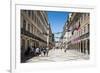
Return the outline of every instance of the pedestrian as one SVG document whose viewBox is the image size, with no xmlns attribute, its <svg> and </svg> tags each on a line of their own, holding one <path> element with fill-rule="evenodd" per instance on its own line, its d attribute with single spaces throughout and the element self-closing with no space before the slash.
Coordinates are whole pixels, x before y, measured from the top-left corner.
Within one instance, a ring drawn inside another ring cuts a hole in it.
<svg viewBox="0 0 100 73">
<path fill-rule="evenodd" d="M 41 57 L 43 53 L 43 47 L 41 47 L 40 51 L 41 53 Z"/>
<path fill-rule="evenodd" d="M 43 51 L 45 57 L 46 52 L 46 48 L 43 48 Z"/>
<path fill-rule="evenodd" d="M 64 52 L 68 51 L 67 50 L 67 48 L 65 48 Z"/>
<path fill-rule="evenodd" d="M 33 45 L 32 49 L 32 53 L 34 57 L 35 55 L 35 47 Z"/>
<path fill-rule="evenodd" d="M 31 48 L 28 46 L 27 50 L 25 52 L 25 56 L 28 56 L 30 54 Z"/>
<path fill-rule="evenodd" d="M 39 55 L 41 55 L 41 46 L 39 49 Z"/>
<path fill-rule="evenodd" d="M 39 48 L 36 48 L 36 56 L 40 55 L 39 54 Z"/>
</svg>

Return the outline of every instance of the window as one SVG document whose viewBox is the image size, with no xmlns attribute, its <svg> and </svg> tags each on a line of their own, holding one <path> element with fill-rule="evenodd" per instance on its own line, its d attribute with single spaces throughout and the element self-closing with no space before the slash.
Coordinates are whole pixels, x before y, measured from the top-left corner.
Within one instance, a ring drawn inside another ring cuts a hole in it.
<svg viewBox="0 0 100 73">
<path fill-rule="evenodd" d="M 34 20 L 34 11 L 32 11 L 32 20 Z"/>
<path fill-rule="evenodd" d="M 88 17 L 88 13 L 86 13 L 86 17 Z"/>
<path fill-rule="evenodd" d="M 38 18 L 37 20 L 37 26 L 38 24 Z"/>
<path fill-rule="evenodd" d="M 86 46 L 85 48 L 86 45 L 84 44 L 86 44 L 84 39 L 83 43 L 84 43 L 83 47 L 84 45 L 84 54 L 85 52 Z"/>
<path fill-rule="evenodd" d="M 35 27 L 33 25 L 33 32 L 34 34 L 34 29 Z"/>
<path fill-rule="evenodd" d="M 30 33 L 30 24 L 28 24 L 28 30 Z"/>
<path fill-rule="evenodd" d="M 31 33 L 33 33 L 33 25 L 31 23 Z"/>
<path fill-rule="evenodd" d="M 24 50 L 25 48 L 25 40 L 23 39 L 21 39 L 21 50 Z"/>
<path fill-rule="evenodd" d="M 26 27 L 26 22 L 27 21 L 23 20 L 23 28 L 25 31 Z"/>
<path fill-rule="evenodd" d="M 90 15 L 88 12 L 88 17 Z"/>
<path fill-rule="evenodd" d="M 83 42 L 81 40 L 81 52 L 83 52 Z"/>
<path fill-rule="evenodd" d="M 90 40 L 88 38 L 87 43 L 88 54 L 90 54 Z"/>
<path fill-rule="evenodd" d="M 35 20 L 34 20 L 37 25 L 37 18 L 35 14 Z"/>
<path fill-rule="evenodd" d="M 84 20 L 84 14 L 82 14 L 82 23 Z"/>
<path fill-rule="evenodd" d="M 86 20 L 86 14 L 88 13 L 85 13 L 84 16 L 84 20 Z"/>
<path fill-rule="evenodd" d="M 30 18 L 31 15 L 31 11 L 29 9 L 28 14 Z"/>
<path fill-rule="evenodd" d="M 30 46 L 30 40 L 27 40 L 27 47 Z"/>
</svg>

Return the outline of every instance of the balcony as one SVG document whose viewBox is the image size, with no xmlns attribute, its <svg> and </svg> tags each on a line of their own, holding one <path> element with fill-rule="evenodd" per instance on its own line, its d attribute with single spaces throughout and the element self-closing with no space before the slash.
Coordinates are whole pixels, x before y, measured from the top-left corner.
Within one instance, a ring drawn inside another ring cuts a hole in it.
<svg viewBox="0 0 100 73">
<path fill-rule="evenodd" d="M 26 29 L 21 28 L 21 34 L 23 34 L 27 36 L 40 41 L 45 43 L 47 42 L 39 37 L 41 35 L 37 34 L 38 35 L 34 34 L 30 33 L 31 32 L 24 30 Z"/>
</svg>

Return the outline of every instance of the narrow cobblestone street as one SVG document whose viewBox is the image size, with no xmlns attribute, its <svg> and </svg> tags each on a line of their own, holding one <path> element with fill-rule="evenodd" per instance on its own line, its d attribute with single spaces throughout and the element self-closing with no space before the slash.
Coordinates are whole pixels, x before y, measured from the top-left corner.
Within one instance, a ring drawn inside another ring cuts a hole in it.
<svg viewBox="0 0 100 73">
<path fill-rule="evenodd" d="M 74 50 L 67 50 L 65 53 L 63 49 L 61 50 L 62 49 L 57 49 L 53 50 L 55 49 L 49 51 L 49 55 L 47 56 L 39 55 L 41 56 L 34 57 L 28 60 L 27 62 L 31 63 L 38 62 L 50 62 L 63 61 L 76 60 L 88 60 L 89 58 L 89 56 L 85 54 L 80 53 Z"/>
</svg>

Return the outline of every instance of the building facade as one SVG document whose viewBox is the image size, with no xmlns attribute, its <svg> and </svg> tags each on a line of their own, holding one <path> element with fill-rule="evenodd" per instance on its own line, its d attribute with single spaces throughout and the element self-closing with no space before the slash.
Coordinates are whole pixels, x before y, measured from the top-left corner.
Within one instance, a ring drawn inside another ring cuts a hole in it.
<svg viewBox="0 0 100 73">
<path fill-rule="evenodd" d="M 46 49 L 47 45 L 47 38 L 48 32 L 46 32 L 50 30 L 49 24 L 47 23 L 49 23 L 48 20 L 47 12 L 43 11 L 39 11 L 27 10 L 21 10 L 21 52 L 25 52 L 23 51 L 27 50 L 28 46 L 37 48 L 38 46 L 38 48 L 45 47 Z M 52 44 L 52 40 L 49 40 L 49 43 Z M 52 34 L 52 32 L 49 33 Z"/>
<path fill-rule="evenodd" d="M 68 32 L 68 40 L 67 44 L 69 49 L 74 49 L 78 51 L 86 54 L 90 54 L 90 46 L 89 48 L 90 44 L 90 14 L 88 13 L 70 13 L 69 16 L 70 14 L 68 21 L 67 27 L 68 29 L 67 28 Z"/>
<path fill-rule="evenodd" d="M 63 28 L 63 31 L 60 39 L 61 43 L 60 47 L 61 45 L 61 48 L 66 49 L 68 48 L 67 41 L 68 43 L 68 37 L 67 26 L 67 22 L 66 22 Z"/>
</svg>

